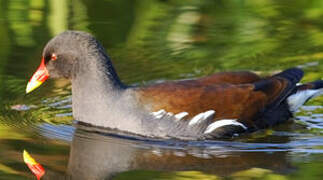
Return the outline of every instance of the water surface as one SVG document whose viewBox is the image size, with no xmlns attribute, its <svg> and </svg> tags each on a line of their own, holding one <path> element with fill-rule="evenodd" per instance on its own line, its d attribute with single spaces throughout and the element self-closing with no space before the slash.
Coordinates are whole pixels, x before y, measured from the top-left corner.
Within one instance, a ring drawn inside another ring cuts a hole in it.
<svg viewBox="0 0 323 180">
<path fill-rule="evenodd" d="M 40 88 L 31 94 L 25 95 L 25 85 L 40 62 L 42 48 L 50 38 L 67 29 L 87 31 L 96 36 L 108 50 L 120 77 L 127 84 L 143 84 L 174 79 L 199 77 L 222 71 L 250 70 L 266 76 L 292 66 L 302 67 L 306 73 L 303 81 L 314 81 L 323 77 L 323 2 L 319 0 L 228 0 L 224 1 L 172 0 L 121 0 L 117 1 L 105 0 L 100 1 L 82 0 L 32 0 L 28 1 L 12 0 L 0 0 L 0 145 L 0 179 L 29 179 L 34 177 L 21 159 L 24 148 L 47 169 L 44 179 L 67 179 L 72 177 L 76 179 L 101 179 L 113 177 L 115 179 L 280 179 L 323 179 L 323 96 L 312 100 L 302 107 L 291 122 L 266 130 L 228 140 L 206 141 L 188 141 L 150 139 L 128 135 L 118 135 L 113 132 L 75 124 L 72 117 L 70 83 L 65 80 L 49 80 Z"/>
</svg>

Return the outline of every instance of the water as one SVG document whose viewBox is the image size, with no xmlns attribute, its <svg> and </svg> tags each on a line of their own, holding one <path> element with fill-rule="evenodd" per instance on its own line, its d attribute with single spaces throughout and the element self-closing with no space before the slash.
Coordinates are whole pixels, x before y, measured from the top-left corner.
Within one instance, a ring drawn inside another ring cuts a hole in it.
<svg viewBox="0 0 323 180">
<path fill-rule="evenodd" d="M 128 84 L 140 84 L 173 79 L 198 77 L 221 71 L 234 70 L 250 70 L 265 75 L 293 66 L 303 67 L 305 73 L 304 82 L 323 78 L 323 22 L 323 4 L 321 0 L 260 0 L 193 1 L 167 0 L 110 1 L 72 0 L 32 0 L 28 1 L 12 0 L 0 0 L 0 145 L 0 179 L 27 179 L 34 178 L 22 160 L 22 152 L 24 148 L 47 169 L 44 179 L 66 179 L 71 178 L 102 179 L 110 177 L 117 179 L 241 179 L 322 179 L 323 157 L 323 97 L 317 98 L 307 103 L 296 115 L 294 121 L 266 130 L 224 141 L 196 141 L 160 140 L 116 134 L 108 131 L 75 124 L 72 117 L 70 83 L 65 80 L 50 80 L 30 95 L 25 95 L 25 85 L 40 62 L 42 48 L 52 36 L 67 29 L 88 31 L 95 35 L 107 49 L 111 57 L 121 79 Z"/>
</svg>

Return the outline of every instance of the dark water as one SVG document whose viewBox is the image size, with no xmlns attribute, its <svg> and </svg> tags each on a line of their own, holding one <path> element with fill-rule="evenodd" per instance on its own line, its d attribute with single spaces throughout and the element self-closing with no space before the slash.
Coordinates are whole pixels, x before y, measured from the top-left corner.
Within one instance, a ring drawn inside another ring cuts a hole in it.
<svg viewBox="0 0 323 180">
<path fill-rule="evenodd" d="M 182 141 L 166 141 L 127 136 L 118 136 L 110 132 L 74 124 L 71 114 L 71 95 L 69 82 L 65 80 L 49 80 L 46 84 L 29 95 L 25 95 L 26 83 L 40 62 L 42 48 L 52 36 L 67 29 L 88 31 L 95 35 L 106 47 L 122 80 L 129 84 L 143 84 L 153 81 L 198 77 L 221 71 L 234 70 L 251 70 L 265 75 L 293 66 L 302 67 L 306 73 L 303 81 L 311 81 L 323 78 L 323 1 L 319 0 L 213 0 L 196 1 L 190 0 L 121 0 L 115 1 L 69 0 L 32 0 L 28 1 L 14 0 L 0 0 L 0 149 L 0 179 L 27 179 L 34 178 L 22 160 L 22 152 L 24 148 L 47 169 L 44 179 L 82 179 L 104 179 L 115 175 L 114 179 L 175 179 L 179 180 L 200 179 L 323 179 L 323 96 L 309 102 L 296 114 L 294 121 L 277 127 L 225 141 L 188 142 Z"/>
</svg>

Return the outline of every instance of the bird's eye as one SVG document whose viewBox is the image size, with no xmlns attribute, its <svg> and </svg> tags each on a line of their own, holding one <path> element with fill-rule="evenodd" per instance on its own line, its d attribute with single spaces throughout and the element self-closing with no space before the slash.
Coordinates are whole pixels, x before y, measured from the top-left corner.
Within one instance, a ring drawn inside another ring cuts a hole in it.
<svg viewBox="0 0 323 180">
<path fill-rule="evenodd" d="M 57 56 L 54 52 L 51 56 L 51 60 L 55 61 L 57 58 Z"/>
</svg>

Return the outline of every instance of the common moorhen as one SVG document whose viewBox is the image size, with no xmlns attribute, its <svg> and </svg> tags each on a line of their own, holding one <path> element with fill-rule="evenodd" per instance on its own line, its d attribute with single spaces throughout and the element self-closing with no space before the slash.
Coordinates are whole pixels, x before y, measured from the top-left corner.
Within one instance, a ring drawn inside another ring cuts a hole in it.
<svg viewBox="0 0 323 180">
<path fill-rule="evenodd" d="M 70 79 L 72 83 L 72 101 L 73 115 L 76 120 L 90 124 L 151 137 L 193 139 L 207 139 L 229 137 L 246 132 L 250 132 L 268 127 L 287 121 L 299 107 L 311 98 L 323 94 L 323 80 L 302 84 L 297 84 L 303 76 L 303 70 L 296 68 L 291 68 L 270 77 L 262 78 L 252 72 L 224 72 L 197 79 L 188 80 L 172 81 L 139 87 L 127 86 L 121 82 L 104 48 L 93 36 L 87 33 L 75 31 L 67 31 L 58 35 L 48 42 L 43 51 L 41 64 L 28 83 L 26 91 L 28 93 L 38 87 L 49 77 L 64 77 Z"/>
</svg>

